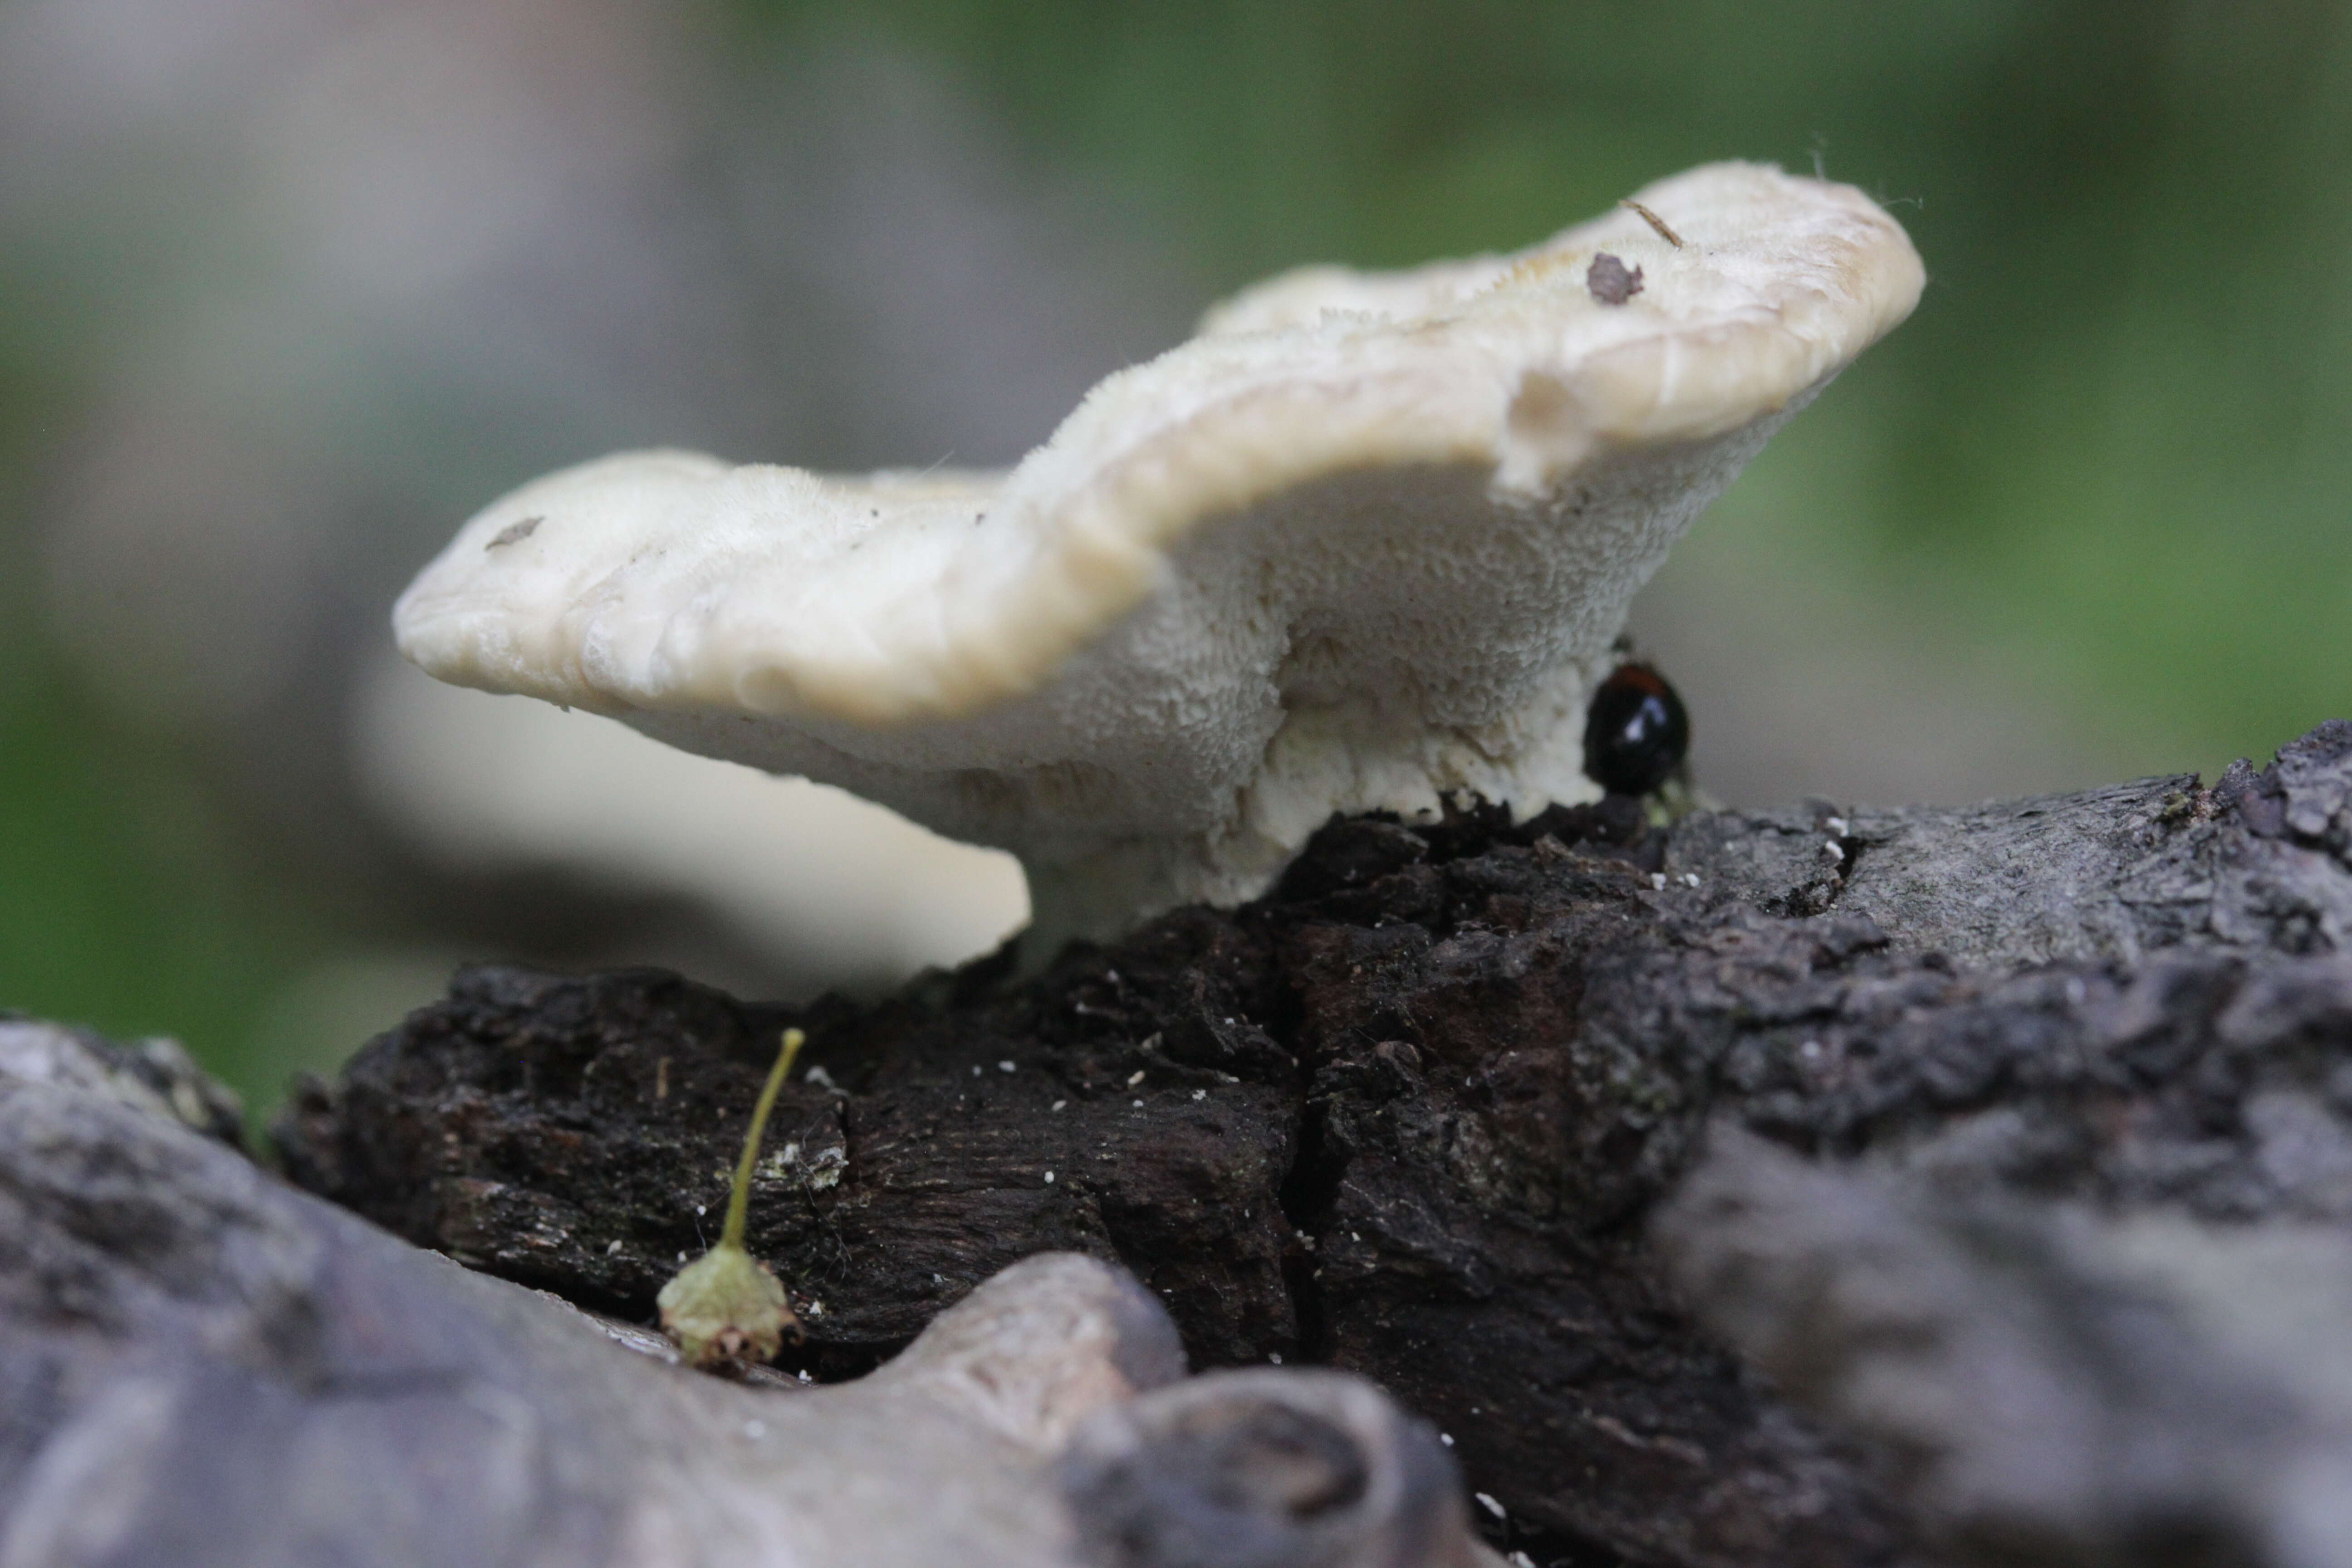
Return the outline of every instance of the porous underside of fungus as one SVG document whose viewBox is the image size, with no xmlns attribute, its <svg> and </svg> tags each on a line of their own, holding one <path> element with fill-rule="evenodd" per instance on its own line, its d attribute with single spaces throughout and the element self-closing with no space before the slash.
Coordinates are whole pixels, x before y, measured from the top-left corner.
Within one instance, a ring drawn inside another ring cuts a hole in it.
<svg viewBox="0 0 2352 1568">
<path fill-rule="evenodd" d="M 1194 339 L 1099 384 L 1046 442 L 1008 472 L 831 476 L 666 450 L 617 455 L 531 482 L 478 514 L 400 600 L 394 620 L 403 652 L 440 679 L 604 712 L 681 748 L 842 785 L 954 837 L 1011 848 L 1029 869 L 1043 926 L 1104 932 L 1172 902 L 1255 896 L 1332 811 L 1431 812 L 1452 791 L 1533 810 L 1596 795 L 1581 770 L 1582 710 L 1635 593 L 1676 538 L 1788 416 L 1915 306 L 1924 274 L 1902 228 L 1859 191 L 1760 165 L 1699 167 L 1638 194 L 1683 244 L 1622 208 L 1523 251 L 1379 275 L 1314 267 L 1272 279 L 1211 310 Z M 1587 286 L 1601 251 L 1643 269 L 1642 292 L 1612 305 Z"/>
</svg>

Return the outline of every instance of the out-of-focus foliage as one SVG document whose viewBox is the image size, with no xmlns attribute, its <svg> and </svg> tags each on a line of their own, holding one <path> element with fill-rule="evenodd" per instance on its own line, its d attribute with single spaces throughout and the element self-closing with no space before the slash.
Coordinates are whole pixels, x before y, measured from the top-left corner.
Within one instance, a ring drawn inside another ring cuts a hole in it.
<svg viewBox="0 0 2352 1568">
<path fill-rule="evenodd" d="M 1270 269 L 1313 259 L 1384 265 L 1526 243 L 1664 173 L 1724 155 L 1821 166 L 1892 203 L 1927 257 L 1932 283 L 1916 318 L 1790 428 L 1677 554 L 1646 613 L 1683 651 L 1704 764 L 1726 793 L 2057 787 L 2266 752 L 2321 718 L 2352 713 L 2352 6 L 2336 0 L 2002 0 L 1511 3 L 1501 0 L 732 0 L 696 14 L 673 92 L 769 136 L 762 112 L 812 89 L 812 63 L 876 55 L 916 62 L 1036 168 L 1101 202 L 1103 227 L 1148 236 L 1206 299 Z M 267 825 L 226 809 L 168 721 L 111 710 L 54 637 L 37 521 L 80 456 L 92 392 L 166 287 L 257 289 L 209 204 L 236 169 L 160 146 L 137 201 L 69 238 L 0 220 L 0 1002 L 126 1031 L 174 1032 L 263 1100 L 289 1064 L 325 1062 L 356 1039 L 265 1044 L 264 1014 L 320 957 L 383 939 L 433 944 L 434 933 L 352 903 L 263 847 Z M 394 489 L 451 510 L 369 548 L 406 558 L 491 487 L 566 456 L 579 431 L 700 441 L 719 436 L 551 415 L 526 437 L 418 381 L 406 423 L 367 460 L 406 465 Z M 342 345 L 327 324 L 305 331 L 306 381 L 276 395 L 314 408 L 322 442 L 372 405 L 335 405 Z M 739 428 L 813 446 L 738 454 L 819 462 L 939 457 L 746 415 Z M 1167 342 L 1165 299 L 1154 297 L 1119 352 L 1140 356 Z M 1929 745 L 1967 727 L 1933 706 L 1979 704 L 1982 743 Z M 800 403 L 824 413 L 829 388 L 797 386 Z M 898 258 L 917 277 L 951 257 Z"/>
</svg>

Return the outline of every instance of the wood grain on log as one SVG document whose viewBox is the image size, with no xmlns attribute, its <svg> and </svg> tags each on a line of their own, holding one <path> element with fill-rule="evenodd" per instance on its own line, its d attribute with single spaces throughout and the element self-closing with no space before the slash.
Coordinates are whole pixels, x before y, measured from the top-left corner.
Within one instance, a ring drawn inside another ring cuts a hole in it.
<svg viewBox="0 0 2352 1568">
<path fill-rule="evenodd" d="M 551 1297 L 453 1267 L 275 1179 L 222 1141 L 199 1135 L 152 1092 L 114 1093 L 106 1082 L 129 1052 L 52 1030 L 49 1073 L 20 1074 L 25 1052 L 0 1062 L 0 1563 L 8 1568 L 926 1568 L 947 1562 L 980 1568 L 1477 1568 L 1457 1471 L 1433 1435 L 1363 1380 L 1331 1372 L 1252 1372 L 1185 1379 L 1173 1324 L 1124 1271 L 1067 1254 L 1028 1258 L 974 1289 L 872 1376 L 822 1388 L 768 1374 L 739 1384 L 688 1372 L 661 1336 L 594 1320 Z"/>
<path fill-rule="evenodd" d="M 653 972 L 572 978 L 481 968 L 294 1104 L 277 1136 L 296 1178 L 428 1247 L 600 1309 L 635 1315 L 715 1227 L 731 1152 L 780 1026 L 806 1027 L 816 1073 L 786 1090 L 754 1194 L 750 1247 L 793 1282 L 818 1375 L 865 1371 L 998 1267 L 1046 1247 L 1120 1259 L 1167 1303 L 1196 1363 L 1320 1362 L 1370 1374 L 1443 1427 L 1473 1483 L 1506 1514 L 1490 1537 L 1538 1560 L 1737 1566 L 1897 1563 L 1924 1550 L 1902 1473 L 1787 1402 L 1695 1320 L 1644 1240 L 1647 1217 L 1692 1163 L 1714 1117 L 1829 1162 L 1906 1148 L 1963 1183 L 2210 1217 L 2352 1215 L 2343 1184 L 2285 1150 L 2347 1135 L 2352 997 L 2336 955 L 2352 950 L 2352 724 L 2334 723 L 2208 789 L 2188 776 L 1979 808 L 1705 814 L 1654 832 L 1628 800 L 1510 822 L 1482 807 L 1424 826 L 1361 819 L 1329 826 L 1269 899 L 1238 911 L 1177 910 L 1112 947 L 1075 949 L 1034 980 L 984 963 L 877 1005 L 754 1006 Z"/>
</svg>

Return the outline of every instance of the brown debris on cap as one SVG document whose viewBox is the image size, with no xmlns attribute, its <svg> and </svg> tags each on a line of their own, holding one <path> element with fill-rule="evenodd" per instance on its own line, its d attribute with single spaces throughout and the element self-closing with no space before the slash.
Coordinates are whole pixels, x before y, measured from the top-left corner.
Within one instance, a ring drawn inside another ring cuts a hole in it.
<svg viewBox="0 0 2352 1568">
<path fill-rule="evenodd" d="M 1587 288 L 1593 297 L 1605 305 L 1622 306 L 1643 289 L 1643 273 L 1638 266 L 1629 268 L 1618 256 L 1603 251 L 1596 254 L 1587 270 Z"/>
</svg>

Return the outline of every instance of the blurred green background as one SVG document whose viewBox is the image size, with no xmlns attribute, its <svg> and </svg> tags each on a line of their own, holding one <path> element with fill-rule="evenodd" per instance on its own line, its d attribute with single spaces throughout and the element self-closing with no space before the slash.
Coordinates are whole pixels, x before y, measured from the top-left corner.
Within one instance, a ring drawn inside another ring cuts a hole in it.
<svg viewBox="0 0 2352 1568">
<path fill-rule="evenodd" d="M 625 443 L 673 442 L 814 466 L 1009 460 L 1100 374 L 1168 345 L 1208 300 L 1258 275 L 1310 259 L 1381 266 L 1527 243 L 1684 165 L 1734 155 L 1823 170 L 1888 202 L 1928 261 L 1919 311 L 1791 426 L 1679 550 L 1634 619 L 1694 708 L 1702 781 L 1727 798 L 1977 798 L 2263 757 L 2352 698 L 2352 5 L 2141 0 L 1918 0 L 1918 4 L 1084 3 L 1074 0 L 656 5 L 618 1 L 19 0 L 0 7 L 0 1006 L 182 1039 L 265 1106 L 295 1067 L 329 1067 L 468 955 L 599 963 L 649 956 L 782 991 L 882 976 L 791 963 L 793 937 L 711 918 L 695 884 L 550 852 L 490 873 L 433 844 L 432 812 L 385 807 L 353 717 L 380 682 L 388 599 L 469 510 L 530 473 Z"/>
</svg>

